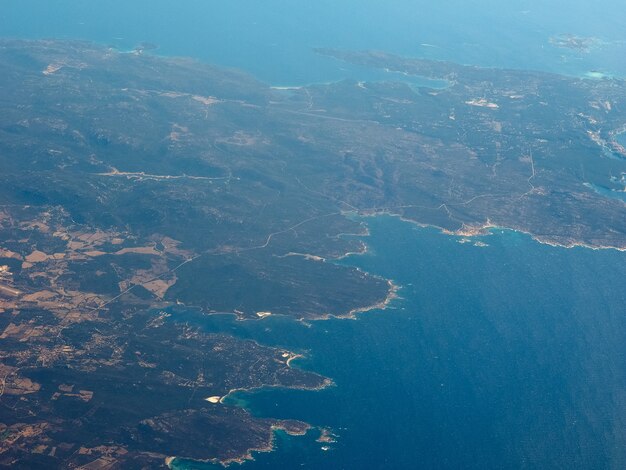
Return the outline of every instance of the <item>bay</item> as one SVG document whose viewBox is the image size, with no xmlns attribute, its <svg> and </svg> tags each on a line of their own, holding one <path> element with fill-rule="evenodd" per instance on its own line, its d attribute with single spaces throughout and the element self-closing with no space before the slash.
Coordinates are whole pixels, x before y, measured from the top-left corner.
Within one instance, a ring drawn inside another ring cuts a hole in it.
<svg viewBox="0 0 626 470">
<path fill-rule="evenodd" d="M 337 386 L 318 392 L 291 390 L 266 390 L 236 393 L 227 403 L 245 407 L 258 416 L 301 419 L 322 426 L 330 426 L 338 436 L 337 444 L 317 444 L 314 434 L 296 438 L 277 437 L 278 452 L 256 455 L 256 461 L 244 464 L 244 468 L 438 468 L 623 468 L 626 463 L 626 404 L 624 400 L 626 380 L 626 293 L 623 280 L 626 275 L 626 253 L 611 250 L 569 249 L 539 244 L 526 235 L 502 230 L 470 241 L 445 235 L 432 228 L 419 228 L 392 217 L 368 218 L 371 234 L 367 241 L 372 250 L 367 255 L 348 258 L 345 262 L 389 278 L 403 286 L 390 309 L 362 314 L 357 321 L 341 320 L 318 321 L 306 325 L 283 318 L 270 318 L 262 321 L 236 322 L 231 316 L 201 317 L 196 313 L 180 314 L 179 321 L 194 320 L 210 331 L 221 331 L 306 353 L 306 358 L 297 364 L 333 378 Z M 213 468 L 209 465 L 175 460 L 174 469 Z"/>
<path fill-rule="evenodd" d="M 306 357 L 295 364 L 331 377 L 336 385 L 323 391 L 269 390 L 237 393 L 228 400 L 231 405 L 244 406 L 258 416 L 293 418 L 329 427 L 339 436 L 335 444 L 316 443 L 314 433 L 296 439 L 277 433 L 277 452 L 259 454 L 243 468 L 477 468 L 626 468 L 626 343 L 625 296 L 626 254 L 612 250 L 567 249 L 538 244 L 528 236 L 507 230 L 477 239 L 489 246 L 481 246 L 388 217 L 368 218 L 372 234 L 367 240 L 372 251 L 343 261 L 395 281 L 404 287 L 390 309 L 362 314 L 357 321 L 333 320 L 303 324 L 275 316 L 258 322 L 238 322 L 226 315 L 203 317 L 194 312 L 177 312 L 176 321 L 194 321 L 209 331 L 221 331 L 302 352 Z M 0 0 L 0 37 L 86 39 L 128 51 L 143 41 L 158 45 L 157 54 L 189 56 L 220 65 L 239 68 L 272 85 L 288 86 L 342 80 L 406 80 L 398 76 L 351 66 L 314 54 L 312 48 L 378 49 L 399 54 L 487 66 L 542 70 L 578 76 L 598 75 L 626 76 L 626 14 L 623 1 L 497 0 L 424 2 L 404 0 L 375 1 L 235 0 L 226 1 L 104 0 Z M 562 34 L 594 39 L 588 51 L 557 47 L 549 39 Z M 181 469 L 209 468 L 213 466 L 178 460 L 172 466 Z"/>
</svg>

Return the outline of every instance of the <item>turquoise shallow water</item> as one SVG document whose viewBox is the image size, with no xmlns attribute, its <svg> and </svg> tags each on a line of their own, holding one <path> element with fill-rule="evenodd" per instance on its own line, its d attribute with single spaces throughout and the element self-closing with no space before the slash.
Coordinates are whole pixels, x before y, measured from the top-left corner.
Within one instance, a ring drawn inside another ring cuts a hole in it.
<svg viewBox="0 0 626 470">
<path fill-rule="evenodd" d="M 179 314 L 179 320 L 195 321 L 211 331 L 225 331 L 264 342 L 306 351 L 308 357 L 298 365 L 332 376 L 337 385 L 321 392 L 271 390 L 237 394 L 231 402 L 248 407 L 255 415 L 299 419 L 331 427 L 340 438 L 325 452 L 312 436 L 296 438 L 278 437 L 278 452 L 258 455 L 255 462 L 247 463 L 243 468 L 478 468 L 623 468 L 626 463 L 625 436 L 626 337 L 625 292 L 626 253 L 549 247 L 535 242 L 527 236 L 506 230 L 479 239 L 490 246 L 478 246 L 388 217 L 369 219 L 372 233 L 368 240 L 372 250 L 368 255 L 349 258 L 346 262 L 395 280 L 404 287 L 391 309 L 363 314 L 357 321 L 325 320 L 307 326 L 278 317 L 256 322 L 236 322 L 230 316 L 200 317 L 193 313 Z M 209 468 L 213 466 L 177 461 L 176 469 Z"/>
</svg>

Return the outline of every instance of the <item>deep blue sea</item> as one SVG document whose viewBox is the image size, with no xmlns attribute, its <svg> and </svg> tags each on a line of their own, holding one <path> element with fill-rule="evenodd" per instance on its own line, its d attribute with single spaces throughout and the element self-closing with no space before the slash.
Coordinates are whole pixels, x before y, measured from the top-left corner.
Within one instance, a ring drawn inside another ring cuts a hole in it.
<svg viewBox="0 0 626 470">
<path fill-rule="evenodd" d="M 626 418 L 626 295 L 626 253 L 579 248 L 567 249 L 539 244 L 526 235 L 511 231 L 497 231 L 469 242 L 387 216 L 367 219 L 372 235 L 366 239 L 372 250 L 366 255 L 349 257 L 344 262 L 395 280 L 402 288 L 391 309 L 363 314 L 357 321 L 331 320 L 304 325 L 280 317 L 241 323 L 226 315 L 202 317 L 192 312 L 180 314 L 178 320 L 196 322 L 211 331 L 222 331 L 294 349 L 308 356 L 297 364 L 333 378 L 337 386 L 321 391 L 270 390 L 237 394 L 231 402 L 246 406 L 259 416 L 293 418 L 332 428 L 340 437 L 326 452 L 313 436 L 291 438 L 279 435 L 277 453 L 257 454 L 255 462 L 244 464 L 244 469 L 291 468 L 361 469 L 365 468 L 484 469 L 519 468 L 624 468 L 626 453 L 624 442 Z M 175 469 L 198 469 L 219 467 L 179 461 Z M 477 240 L 489 246 L 475 246 Z"/>
<path fill-rule="evenodd" d="M 371 231 L 368 255 L 348 258 L 344 262 L 392 279 L 403 287 L 391 309 L 363 314 L 355 321 L 328 320 L 306 325 L 278 317 L 252 322 L 238 322 L 226 315 L 202 317 L 193 312 L 179 313 L 177 319 L 197 322 L 210 331 L 225 331 L 307 354 L 297 365 L 330 376 L 337 385 L 319 392 L 269 390 L 236 394 L 230 404 L 244 406 L 258 416 L 294 418 L 331 428 L 340 438 L 325 451 L 312 435 L 294 438 L 277 434 L 277 452 L 258 455 L 242 469 L 281 468 L 375 469 L 626 468 L 626 254 L 611 250 L 568 249 L 542 245 L 522 234 L 505 230 L 479 239 L 489 246 L 479 246 L 389 217 L 367 218 Z M 314 54 L 313 47 L 378 49 L 411 56 L 450 60 L 477 65 L 535 69 L 581 76 L 593 71 L 626 77 L 626 3 L 622 0 L 583 1 L 579 0 L 453 0 L 434 2 L 407 0 L 123 0 L 0 0 L 0 37 L 87 39 L 128 51 L 142 41 L 158 44 L 157 54 L 187 56 L 245 70 L 271 85 L 295 85 L 344 79 L 377 80 L 398 77 L 346 65 Z M 596 38 L 588 53 L 555 47 L 549 38 L 563 33 Z M 178 469 L 208 468 L 212 465 L 175 461 Z"/>
</svg>

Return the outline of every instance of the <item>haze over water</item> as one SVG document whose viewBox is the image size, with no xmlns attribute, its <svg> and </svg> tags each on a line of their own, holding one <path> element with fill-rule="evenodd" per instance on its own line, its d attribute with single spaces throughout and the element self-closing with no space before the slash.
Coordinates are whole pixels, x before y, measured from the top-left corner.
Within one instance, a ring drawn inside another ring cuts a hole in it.
<svg viewBox="0 0 626 470">
<path fill-rule="evenodd" d="M 307 353 L 299 365 L 331 377 L 338 386 L 319 392 L 276 390 L 237 394 L 236 400 L 257 415 L 300 419 L 335 430 L 340 439 L 326 451 L 312 437 L 288 438 L 279 434 L 277 453 L 261 454 L 242 468 L 626 468 L 626 314 L 626 253 L 550 247 L 513 232 L 496 233 L 481 239 L 487 247 L 458 243 L 459 239 L 385 217 L 366 220 L 372 230 L 369 255 L 349 258 L 345 262 L 394 280 L 403 287 L 392 309 L 364 314 L 359 320 L 315 322 L 309 327 L 281 318 L 239 323 L 226 316 L 200 318 L 193 312 L 179 313 L 176 319 L 197 322 L 212 331 L 225 331 Z M 54 37 L 91 40 L 128 50 L 144 41 L 159 45 L 158 54 L 191 56 L 201 60 L 243 69 L 272 85 L 294 85 L 343 79 L 382 79 L 384 74 L 352 67 L 312 54 L 312 47 L 378 49 L 411 56 L 452 60 L 468 64 L 535 69 L 578 75 L 594 70 L 626 76 L 626 11 L 622 1 L 585 2 L 551 1 L 414 2 L 410 1 L 198 0 L 78 1 L 0 0 L 0 36 L 28 38 Z M 553 47 L 549 37 L 567 33 L 600 40 L 588 53 Z M 177 468 L 209 468 L 211 465 L 177 462 Z"/>
<path fill-rule="evenodd" d="M 503 2 L 499 0 L 422 2 L 411 0 L 320 0 L 313 2 L 302 0 L 229 0 L 188 0 L 176 2 L 168 0 L 99 1 L 63 0 L 44 2 L 37 0 L 0 0 L 0 35 L 7 37 L 69 38 L 88 39 L 129 49 L 144 41 L 158 45 L 160 54 L 192 56 L 205 61 L 246 69 L 262 80 L 275 85 L 290 85 L 337 80 L 353 74 L 351 69 L 311 53 L 313 47 L 331 47 L 351 49 L 378 49 L 405 55 L 449 60 L 476 65 L 537 69 L 580 75 L 592 70 L 598 70 L 622 76 L 626 75 L 626 63 L 622 59 L 626 54 L 626 16 L 623 2 L 616 0 L 593 2 L 557 0 L 516 0 Z M 588 54 L 554 47 L 549 44 L 550 37 L 568 33 L 583 37 L 597 37 L 601 42 Z"/>
</svg>

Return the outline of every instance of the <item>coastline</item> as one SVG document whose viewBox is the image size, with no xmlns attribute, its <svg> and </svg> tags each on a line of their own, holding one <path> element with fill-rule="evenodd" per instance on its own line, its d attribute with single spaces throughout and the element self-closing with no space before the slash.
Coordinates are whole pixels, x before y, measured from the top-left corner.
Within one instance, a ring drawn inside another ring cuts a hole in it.
<svg viewBox="0 0 626 470">
<path fill-rule="evenodd" d="M 217 464 L 227 467 L 233 464 L 242 464 L 248 461 L 254 460 L 254 453 L 262 453 L 274 451 L 276 447 L 275 443 L 276 433 L 280 431 L 284 432 L 290 436 L 303 436 L 311 431 L 318 430 L 320 435 L 317 442 L 328 442 L 324 436 L 334 436 L 331 430 L 322 426 L 317 426 L 297 420 L 284 419 L 276 421 L 271 425 L 267 443 L 266 445 L 249 449 L 242 455 L 225 459 L 214 458 L 206 459 L 197 459 L 187 458 L 183 456 L 169 456 L 165 458 L 164 463 L 167 468 L 171 469 L 175 468 L 175 463 L 177 459 L 195 462 Z M 231 405 L 225 403 L 228 398 L 239 392 L 252 392 L 261 390 L 282 389 L 316 391 L 322 390 L 335 385 L 331 378 L 324 377 L 322 383 L 317 387 L 298 386 L 288 387 L 280 385 L 261 385 L 257 387 L 244 388 L 244 387 L 232 389 L 225 394 L 214 404 L 239 407 L 235 404 Z M 291 362 L 296 359 L 304 357 L 302 354 L 288 353 L 290 355 L 286 362 L 288 367 L 292 367 Z"/>
<path fill-rule="evenodd" d="M 625 252 L 626 248 L 614 247 L 596 246 L 574 241 L 567 244 L 543 237 L 538 236 L 524 230 L 495 225 L 489 221 L 483 224 L 469 225 L 455 231 L 448 230 L 432 224 L 425 224 L 405 217 L 400 214 L 388 211 L 378 211 L 371 213 L 357 213 L 357 217 L 365 218 L 387 216 L 396 218 L 422 228 L 431 228 L 437 230 L 443 235 L 473 239 L 480 237 L 493 235 L 495 230 L 511 231 L 529 236 L 535 243 L 561 248 L 583 248 L 595 250 L 613 249 L 618 251 Z M 280 424 L 272 425 L 267 446 L 249 449 L 247 453 L 238 457 L 223 460 L 215 459 L 200 460 L 188 459 L 181 459 L 202 462 L 219 464 L 225 467 L 235 463 L 241 464 L 254 459 L 254 453 L 263 452 L 271 452 L 275 450 L 275 435 L 277 431 L 283 431 L 292 436 L 302 435 L 312 430 L 317 429 L 323 437 L 324 432 L 331 433 L 328 429 L 307 424 L 306 431 L 291 432 Z M 307 318 L 306 321 L 321 321 L 333 319 L 342 320 L 357 320 L 359 314 L 377 310 L 386 310 L 393 301 L 399 298 L 398 291 L 403 287 L 398 285 L 391 279 L 386 279 L 388 286 L 387 296 L 382 300 L 373 304 L 355 308 L 344 314 L 340 315 L 320 314 L 311 318 Z M 286 387 L 279 385 L 262 385 L 258 387 L 231 389 L 219 399 L 218 404 L 229 406 L 239 405 L 228 405 L 227 400 L 239 392 L 251 392 L 272 389 L 287 389 L 317 391 L 322 390 L 335 385 L 332 379 L 326 377 L 318 387 Z M 323 259 L 311 259 L 317 262 L 334 262 L 346 259 L 351 256 L 360 256 L 369 253 L 368 243 L 362 242 L 363 251 L 355 252 L 350 252 L 331 260 Z M 235 312 L 225 312 L 221 313 L 209 313 L 209 315 L 222 314 L 233 315 L 237 321 L 262 320 L 271 316 L 264 316 L 254 319 L 243 318 Z M 285 351 L 289 356 L 286 361 L 287 367 L 293 367 L 292 362 L 305 356 L 301 354 Z M 171 469 L 177 457 L 167 457 L 165 464 Z M 354 235 L 360 237 L 369 237 L 369 229 L 366 224 L 366 232 Z M 294 321 L 305 322 L 304 317 Z M 278 314 L 272 314 L 272 316 L 289 316 Z M 313 255 L 304 255 L 311 258 Z"/>
<path fill-rule="evenodd" d="M 331 440 L 330 436 L 336 436 L 330 429 L 305 423 L 307 427 L 295 431 L 284 426 L 284 421 L 281 421 L 271 427 L 270 437 L 266 446 L 250 449 L 242 456 L 222 460 L 216 459 L 199 460 L 173 456 L 165 458 L 165 465 L 169 468 L 175 468 L 176 459 L 218 464 L 227 467 L 234 463 L 241 464 L 254 459 L 254 453 L 263 452 L 271 452 L 275 450 L 275 436 L 277 431 L 283 431 L 292 436 L 301 436 L 312 430 L 319 430 L 320 434 L 316 442 L 324 443 L 335 442 L 335 437 Z M 320 321 L 332 319 L 345 320 L 357 320 L 358 314 L 376 310 L 386 310 L 391 302 L 398 298 L 397 292 L 402 288 L 390 279 L 386 279 L 388 290 L 386 297 L 382 300 L 373 304 L 355 308 L 344 314 L 338 315 L 321 314 L 306 321 Z M 331 378 L 324 377 L 322 383 L 315 387 L 300 386 L 292 387 L 285 387 L 281 385 L 264 385 L 248 388 L 234 388 L 219 398 L 216 404 L 230 406 L 239 406 L 227 404 L 228 399 L 239 392 L 252 392 L 261 390 L 284 389 L 319 391 L 336 385 Z M 245 321 L 252 320 L 259 321 L 270 317 L 269 315 L 251 319 L 243 318 L 235 312 L 224 312 L 222 313 L 208 313 L 208 315 L 233 315 L 236 321 Z M 368 253 L 368 245 L 362 242 L 363 250 L 358 252 L 350 252 L 330 261 L 336 261 L 352 256 L 359 256 Z M 289 367 L 294 367 L 292 362 L 306 356 L 289 351 L 284 351 L 288 356 L 285 363 Z M 363 237 L 370 236 L 367 226 L 365 232 L 353 235 Z M 329 262 L 326 259 L 313 261 Z M 272 316 L 287 316 L 279 314 L 272 314 Z M 305 319 L 293 319 L 300 322 Z"/>
<path fill-rule="evenodd" d="M 423 228 L 434 228 L 444 235 L 469 238 L 471 239 L 478 236 L 487 236 L 491 235 L 493 230 L 500 230 L 520 233 L 528 236 L 538 243 L 555 247 L 570 249 L 573 248 L 583 248 L 593 250 L 615 250 L 621 252 L 626 252 L 626 245 L 622 246 L 595 245 L 576 240 L 572 240 L 566 243 L 559 241 L 552 237 L 541 236 L 524 229 L 499 225 L 488 222 L 481 224 L 471 225 L 467 225 L 463 228 L 456 230 L 449 230 L 435 224 L 425 223 L 411 219 L 399 213 L 388 210 L 382 210 L 371 212 L 365 211 L 359 215 L 362 217 L 372 217 L 385 216 L 396 217 L 403 221 L 417 226 Z"/>
<path fill-rule="evenodd" d="M 270 427 L 269 439 L 266 445 L 250 449 L 243 455 L 226 459 L 187 459 L 183 457 L 167 457 L 164 462 L 167 468 L 171 469 L 175 468 L 175 464 L 177 459 L 193 462 L 213 464 L 218 464 L 226 468 L 233 464 L 237 464 L 241 465 L 249 461 L 254 461 L 254 453 L 262 453 L 273 452 L 276 448 L 276 433 L 281 431 L 290 436 L 304 436 L 309 432 L 313 430 L 319 430 L 321 437 L 331 432 L 324 428 L 319 428 L 306 423 L 302 423 L 303 425 L 299 428 L 288 427 L 289 420 L 281 420 Z"/>
</svg>

